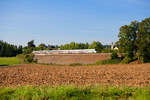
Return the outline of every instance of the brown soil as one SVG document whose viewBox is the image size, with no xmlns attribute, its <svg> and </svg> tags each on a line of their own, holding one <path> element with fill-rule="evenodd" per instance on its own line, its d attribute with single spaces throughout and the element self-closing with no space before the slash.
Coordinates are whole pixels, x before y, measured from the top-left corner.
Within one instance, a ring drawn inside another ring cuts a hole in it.
<svg viewBox="0 0 150 100">
<path fill-rule="evenodd" d="M 23 65 L 8 67 L 0 67 L 0 85 L 1 87 L 6 86 L 11 86 L 30 85 L 53 85 L 72 84 L 79 85 L 98 84 L 107 84 L 116 85 L 139 86 L 150 86 L 150 64 L 127 64 L 121 65 L 123 64 L 117 65 L 113 65 L 93 66 L 73 66 L 75 67 L 67 66 L 51 66 L 32 64 L 26 64 L 28 65 Z"/>
</svg>

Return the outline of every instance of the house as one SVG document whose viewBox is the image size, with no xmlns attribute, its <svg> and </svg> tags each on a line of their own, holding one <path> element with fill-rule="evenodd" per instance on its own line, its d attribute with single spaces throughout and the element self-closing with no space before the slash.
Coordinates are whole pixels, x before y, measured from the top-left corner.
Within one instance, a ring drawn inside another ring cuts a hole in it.
<svg viewBox="0 0 150 100">
<path fill-rule="evenodd" d="M 113 44 L 113 43 L 112 41 L 111 50 L 118 50 L 118 47 Z"/>
</svg>

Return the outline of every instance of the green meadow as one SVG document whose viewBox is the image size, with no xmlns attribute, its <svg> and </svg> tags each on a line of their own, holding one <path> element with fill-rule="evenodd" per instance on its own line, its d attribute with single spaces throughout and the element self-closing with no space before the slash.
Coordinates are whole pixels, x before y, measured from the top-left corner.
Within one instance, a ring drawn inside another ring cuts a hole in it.
<svg viewBox="0 0 150 100">
<path fill-rule="evenodd" d="M 20 64 L 20 62 L 19 58 L 15 57 L 0 57 L 0 66 L 9 66 L 13 65 Z"/>
</svg>

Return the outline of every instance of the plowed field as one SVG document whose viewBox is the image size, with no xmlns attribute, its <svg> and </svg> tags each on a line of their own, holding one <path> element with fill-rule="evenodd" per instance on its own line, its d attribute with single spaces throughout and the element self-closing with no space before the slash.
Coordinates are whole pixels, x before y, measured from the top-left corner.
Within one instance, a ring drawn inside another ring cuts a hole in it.
<svg viewBox="0 0 150 100">
<path fill-rule="evenodd" d="M 53 85 L 72 84 L 79 85 L 98 84 L 107 84 L 116 85 L 139 86 L 150 86 L 150 64 L 128 64 L 110 65 L 90 66 L 73 66 L 50 66 L 34 64 L 26 64 L 28 65 L 23 65 L 8 67 L 0 67 L 0 85 L 1 87 L 6 86 L 11 86 L 30 85 Z"/>
</svg>

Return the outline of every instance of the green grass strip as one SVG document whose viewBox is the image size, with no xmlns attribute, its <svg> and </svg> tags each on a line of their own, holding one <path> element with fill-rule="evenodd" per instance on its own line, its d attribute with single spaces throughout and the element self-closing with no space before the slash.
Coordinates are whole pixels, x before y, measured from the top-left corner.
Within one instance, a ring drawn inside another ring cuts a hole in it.
<svg viewBox="0 0 150 100">
<path fill-rule="evenodd" d="M 126 87 L 120 87 L 106 86 L 90 86 L 82 87 L 68 86 L 64 86 L 46 87 L 48 86 L 43 87 L 25 86 L 21 87 L 15 88 L 1 88 L 0 91 L 0 100 L 150 100 L 150 88 L 144 88 Z"/>
</svg>

